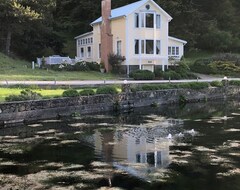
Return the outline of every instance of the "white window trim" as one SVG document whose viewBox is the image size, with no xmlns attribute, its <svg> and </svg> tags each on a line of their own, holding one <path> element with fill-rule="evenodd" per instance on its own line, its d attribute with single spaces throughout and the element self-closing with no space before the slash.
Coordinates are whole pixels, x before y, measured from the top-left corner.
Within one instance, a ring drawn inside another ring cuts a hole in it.
<svg viewBox="0 0 240 190">
<path fill-rule="evenodd" d="M 116 42 L 116 54 L 122 56 L 122 41 L 121 39 L 117 39 Z M 118 42 L 121 42 L 120 45 L 120 54 L 118 54 Z"/>
<path fill-rule="evenodd" d="M 91 58 L 92 56 L 92 48 L 93 47 L 89 46 L 87 48 L 87 58 Z M 90 52 L 89 53 L 88 48 L 90 48 Z"/>
<path fill-rule="evenodd" d="M 171 48 L 170 53 L 170 55 L 168 51 L 168 56 L 174 56 L 179 57 L 180 55 L 180 47 L 178 46 L 168 46 L 168 48 Z M 175 52 L 173 55 L 173 48 L 175 48 Z M 176 49 L 178 48 L 178 55 Z"/>
</svg>

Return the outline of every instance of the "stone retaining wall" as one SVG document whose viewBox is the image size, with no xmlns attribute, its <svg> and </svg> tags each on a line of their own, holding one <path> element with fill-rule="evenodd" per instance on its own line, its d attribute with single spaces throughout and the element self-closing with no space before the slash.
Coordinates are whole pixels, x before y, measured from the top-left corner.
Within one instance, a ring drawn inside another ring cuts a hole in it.
<svg viewBox="0 0 240 190">
<path fill-rule="evenodd" d="M 30 101 L 21 102 L 3 103 L 0 104 L 0 124 L 12 123 L 42 119 L 53 118 L 64 116 L 68 116 L 74 113 L 81 114 L 85 114 L 102 112 L 113 111 L 116 109 L 131 109 L 136 107 L 140 107 L 147 106 L 154 104 L 154 105 L 169 104 L 178 103 L 180 96 L 185 98 L 189 102 L 194 102 L 210 100 L 217 99 L 224 99 L 228 97 L 237 97 L 240 93 L 240 87 L 226 87 L 224 88 L 211 88 L 200 90 L 180 89 L 176 89 L 153 91 L 146 91 L 138 92 L 124 93 L 116 95 L 99 95 L 84 97 L 63 98 L 46 100 Z"/>
</svg>

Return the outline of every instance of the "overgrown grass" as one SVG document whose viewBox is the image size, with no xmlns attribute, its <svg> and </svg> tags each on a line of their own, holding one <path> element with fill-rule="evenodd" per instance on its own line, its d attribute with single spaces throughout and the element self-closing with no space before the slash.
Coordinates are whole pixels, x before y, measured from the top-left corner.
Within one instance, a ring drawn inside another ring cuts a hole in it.
<svg viewBox="0 0 240 190">
<path fill-rule="evenodd" d="M 62 71 L 44 70 L 36 68 L 35 70 L 31 70 L 31 63 L 24 61 L 10 58 L 1 53 L 0 54 L 0 80 L 21 80 L 19 81 L 26 80 L 45 80 L 43 81 L 52 80 L 101 80 L 110 79 L 114 79 L 118 78 L 114 75 L 91 71 L 92 72 L 74 72 Z"/>
<path fill-rule="evenodd" d="M 44 98 L 50 98 L 62 96 L 62 93 L 66 90 L 62 89 L 39 89 L 37 90 L 31 90 L 34 92 L 40 93 L 43 97 Z M 10 95 L 20 95 L 20 92 L 24 89 L 18 88 L 0 88 L 0 102 L 4 102 L 6 97 Z"/>
<path fill-rule="evenodd" d="M 193 64 L 196 60 L 203 58 L 207 58 L 211 57 L 215 54 L 214 52 L 204 51 L 188 51 L 190 52 L 186 52 L 184 58 L 185 63 L 189 65 L 189 66 Z"/>
</svg>

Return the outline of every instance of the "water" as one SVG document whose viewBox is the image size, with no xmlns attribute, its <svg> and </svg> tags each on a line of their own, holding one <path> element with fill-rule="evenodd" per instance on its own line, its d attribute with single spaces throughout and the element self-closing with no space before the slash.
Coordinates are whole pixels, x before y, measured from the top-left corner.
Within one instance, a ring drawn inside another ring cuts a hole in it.
<svg viewBox="0 0 240 190">
<path fill-rule="evenodd" d="M 215 190 L 240 190 L 240 105 L 236 100 L 228 102 L 222 102 L 198 104 L 190 104 L 184 107 L 172 106 L 166 106 L 158 108 L 142 108 L 131 113 L 96 115 L 84 116 L 59 120 L 52 120 L 40 121 L 32 124 L 5 128 L 0 129 L 0 189 L 128 189 L 133 190 L 150 189 L 179 190 Z"/>
</svg>

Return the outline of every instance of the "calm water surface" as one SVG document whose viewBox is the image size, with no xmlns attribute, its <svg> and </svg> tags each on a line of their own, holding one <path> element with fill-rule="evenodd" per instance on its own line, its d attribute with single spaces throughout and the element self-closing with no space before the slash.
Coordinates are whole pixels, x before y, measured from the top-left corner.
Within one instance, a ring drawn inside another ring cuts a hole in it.
<svg viewBox="0 0 240 190">
<path fill-rule="evenodd" d="M 156 108 L 147 108 L 136 110 L 130 113 L 123 113 L 116 115 L 111 114 L 83 116 L 58 120 L 39 121 L 30 125 L 0 128 L 0 189 L 131 189 L 135 190 L 148 189 L 181 190 L 236 190 L 240 189 L 240 103 L 236 101 L 223 102 L 198 104 L 189 104 L 184 107 L 172 106 L 167 106 Z"/>
</svg>

